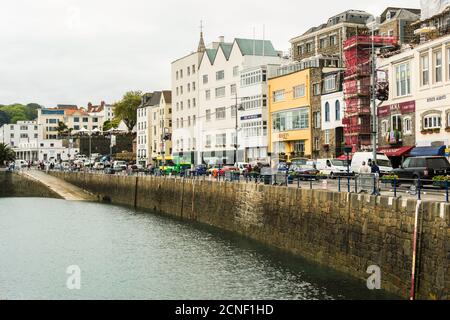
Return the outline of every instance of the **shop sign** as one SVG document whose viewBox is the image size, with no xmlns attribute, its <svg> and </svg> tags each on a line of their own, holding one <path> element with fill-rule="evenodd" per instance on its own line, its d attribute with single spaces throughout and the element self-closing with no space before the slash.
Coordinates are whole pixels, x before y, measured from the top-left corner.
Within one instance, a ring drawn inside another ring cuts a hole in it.
<svg viewBox="0 0 450 320">
<path fill-rule="evenodd" d="M 415 112 L 415 105 L 416 107 L 415 101 L 406 101 L 408 102 L 403 102 L 401 103 L 383 106 L 378 108 L 378 116 L 381 117 L 389 116 L 391 113 L 395 112 L 399 112 L 402 114 L 411 113 Z"/>
<path fill-rule="evenodd" d="M 432 97 L 428 98 L 427 101 L 429 103 L 439 101 L 446 100 L 447 96 L 445 95 L 439 95 L 441 96 Z"/>
</svg>

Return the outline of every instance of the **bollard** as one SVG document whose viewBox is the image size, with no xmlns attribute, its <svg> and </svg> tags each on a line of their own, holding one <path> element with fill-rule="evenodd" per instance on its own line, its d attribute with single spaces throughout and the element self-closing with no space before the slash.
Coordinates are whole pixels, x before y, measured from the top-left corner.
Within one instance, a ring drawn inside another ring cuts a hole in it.
<svg viewBox="0 0 450 320">
<path fill-rule="evenodd" d="M 397 181 L 395 177 L 394 180 L 394 197 L 397 197 Z"/>
<path fill-rule="evenodd" d="M 300 179 L 301 178 L 297 177 L 297 188 L 300 188 Z"/>
<path fill-rule="evenodd" d="M 418 184 L 417 188 L 418 196 L 418 200 L 421 200 L 421 188 L 420 175 L 418 178 Z"/>
<path fill-rule="evenodd" d="M 312 186 L 312 178 L 310 178 L 310 189 L 312 190 L 313 189 Z"/>
<path fill-rule="evenodd" d="M 338 191 L 340 194 L 341 190 L 341 178 L 342 177 L 338 176 Z"/>
<path fill-rule="evenodd" d="M 376 175 L 374 175 L 373 180 L 373 195 L 378 195 L 377 188 L 376 179 Z"/>
<path fill-rule="evenodd" d="M 355 193 L 358 193 L 357 186 L 357 178 L 355 175 Z"/>
<path fill-rule="evenodd" d="M 350 176 L 347 177 L 347 181 L 348 193 L 350 193 L 351 192 L 350 187 Z"/>
<path fill-rule="evenodd" d="M 448 204 L 449 200 L 449 182 L 450 181 L 446 180 L 446 201 Z"/>
</svg>

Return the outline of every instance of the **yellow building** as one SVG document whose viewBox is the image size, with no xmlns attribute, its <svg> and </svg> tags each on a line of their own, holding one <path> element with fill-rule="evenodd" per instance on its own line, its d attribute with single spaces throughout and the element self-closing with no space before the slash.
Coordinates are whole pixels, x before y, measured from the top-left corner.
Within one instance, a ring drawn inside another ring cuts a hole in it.
<svg viewBox="0 0 450 320">
<path fill-rule="evenodd" d="M 303 69 L 305 70 L 296 71 L 272 78 L 269 81 L 268 87 L 269 97 L 269 151 L 273 159 L 277 157 L 289 161 L 294 158 L 303 157 L 311 158 L 312 154 L 312 134 L 311 125 L 312 121 L 311 110 L 311 91 L 310 89 L 311 69 Z"/>
</svg>

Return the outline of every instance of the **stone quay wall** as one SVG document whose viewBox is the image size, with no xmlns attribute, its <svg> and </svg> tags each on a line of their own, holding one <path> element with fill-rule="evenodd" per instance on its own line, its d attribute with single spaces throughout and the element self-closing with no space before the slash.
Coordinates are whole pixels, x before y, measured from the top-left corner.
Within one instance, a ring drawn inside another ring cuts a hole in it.
<svg viewBox="0 0 450 320">
<path fill-rule="evenodd" d="M 30 178 L 24 175 L 19 174 L 15 172 L 0 170 L 0 197 L 29 197 L 52 198 L 61 199 L 61 197 L 56 193 L 50 190 L 47 186 L 36 180 Z"/>
<path fill-rule="evenodd" d="M 417 207 L 417 200 L 332 192 L 325 190 L 312 190 L 242 183 L 222 182 L 155 177 L 140 177 L 97 174 L 52 172 L 51 174 L 96 194 L 99 200 L 153 211 L 206 224 L 237 233 L 348 274 L 364 281 L 368 278 L 367 268 L 372 265 L 380 266 L 382 288 L 406 299 L 410 295 L 416 208 L 418 213 L 418 229 L 416 264 L 416 299 L 450 299 L 450 204 L 423 202 Z"/>
</svg>

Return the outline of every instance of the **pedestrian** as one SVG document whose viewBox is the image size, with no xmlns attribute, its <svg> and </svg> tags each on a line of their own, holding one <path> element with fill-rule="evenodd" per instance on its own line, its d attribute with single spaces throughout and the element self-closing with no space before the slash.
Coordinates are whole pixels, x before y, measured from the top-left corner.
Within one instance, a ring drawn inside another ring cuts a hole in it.
<svg viewBox="0 0 450 320">
<path fill-rule="evenodd" d="M 376 162 L 377 161 L 372 161 L 371 172 L 371 173 L 379 175 L 380 173 L 380 169 Z"/>
<path fill-rule="evenodd" d="M 362 174 L 370 173 L 371 172 L 371 168 L 367 165 L 365 161 L 363 161 L 361 167 L 359 169 L 359 173 Z"/>
</svg>

